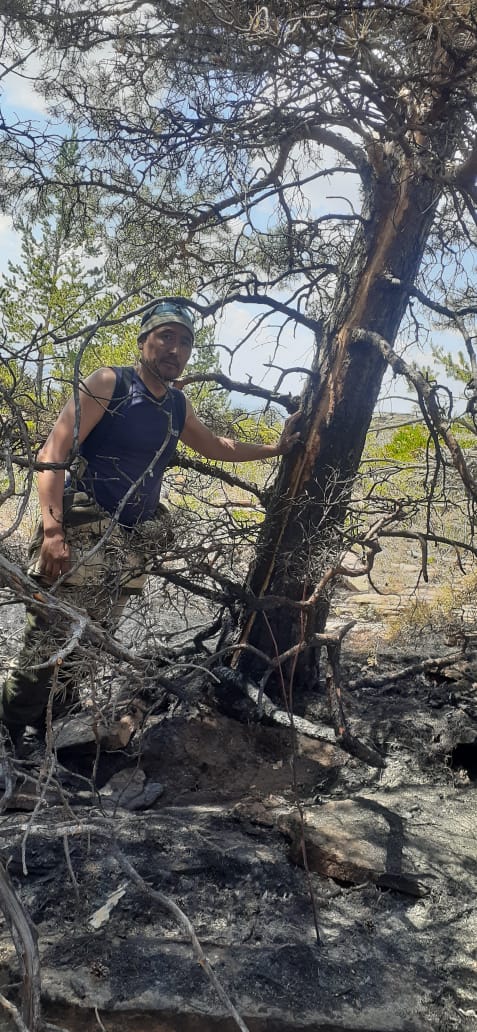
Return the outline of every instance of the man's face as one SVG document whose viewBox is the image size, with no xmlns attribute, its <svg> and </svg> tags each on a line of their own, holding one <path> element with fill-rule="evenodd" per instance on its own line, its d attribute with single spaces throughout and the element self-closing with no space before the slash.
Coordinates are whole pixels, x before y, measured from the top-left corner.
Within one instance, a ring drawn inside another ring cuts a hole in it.
<svg viewBox="0 0 477 1032">
<path fill-rule="evenodd" d="M 154 374 L 164 381 L 172 381 L 180 377 L 191 355 L 193 340 L 191 333 L 186 327 L 178 323 L 163 323 L 151 330 L 139 345 L 139 349 L 141 353 L 141 363 Z"/>
</svg>

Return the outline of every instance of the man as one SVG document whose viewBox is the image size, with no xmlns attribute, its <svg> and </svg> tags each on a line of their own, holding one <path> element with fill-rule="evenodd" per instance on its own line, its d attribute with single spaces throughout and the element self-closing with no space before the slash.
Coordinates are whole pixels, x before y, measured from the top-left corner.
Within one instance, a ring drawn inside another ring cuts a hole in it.
<svg viewBox="0 0 477 1032">
<path fill-rule="evenodd" d="M 175 451 L 179 439 L 207 459 L 239 462 L 268 458 L 287 453 L 300 437 L 294 428 L 298 413 L 288 419 L 277 445 L 247 444 L 213 434 L 198 417 L 183 393 L 172 385 L 181 375 L 190 358 L 194 339 L 194 316 L 182 302 L 167 300 L 159 302 L 144 313 L 138 337 L 139 356 L 135 368 L 102 367 L 86 378 L 79 391 L 79 410 L 72 397 L 64 407 L 37 458 L 43 463 L 64 464 L 79 445 L 79 469 L 75 485 L 65 480 L 64 469 L 49 469 L 38 473 L 38 491 L 42 517 L 31 551 L 34 562 L 29 572 L 58 591 L 57 580 L 69 593 L 74 589 L 76 603 L 84 607 L 92 618 L 112 627 L 130 593 L 141 586 L 146 577 L 140 577 L 141 530 L 156 520 L 163 474 Z M 79 671 L 67 663 L 50 663 L 62 640 L 44 618 L 28 613 L 23 650 L 15 662 L 3 687 L 2 719 L 14 742 L 19 740 L 26 724 L 43 729 L 53 676 L 55 689 L 64 686 L 71 705 L 74 676 Z"/>
</svg>

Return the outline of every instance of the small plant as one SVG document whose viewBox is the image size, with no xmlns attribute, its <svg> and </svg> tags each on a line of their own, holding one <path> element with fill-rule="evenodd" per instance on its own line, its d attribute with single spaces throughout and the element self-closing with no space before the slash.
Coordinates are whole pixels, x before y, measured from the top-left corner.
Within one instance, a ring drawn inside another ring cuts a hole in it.
<svg viewBox="0 0 477 1032">
<path fill-rule="evenodd" d="M 405 606 L 400 609 L 398 614 L 389 621 L 386 633 L 386 640 L 392 644 L 405 637 L 432 631 L 442 631 L 448 634 L 458 631 L 463 634 L 474 629 L 477 615 L 477 574 L 469 574 L 460 588 L 448 583 L 435 590 L 432 600 L 413 599 Z"/>
</svg>

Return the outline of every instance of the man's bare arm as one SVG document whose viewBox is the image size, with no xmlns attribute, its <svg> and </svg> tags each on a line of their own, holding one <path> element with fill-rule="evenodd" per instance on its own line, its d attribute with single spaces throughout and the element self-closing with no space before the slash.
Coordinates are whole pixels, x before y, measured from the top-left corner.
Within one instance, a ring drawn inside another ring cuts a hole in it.
<svg viewBox="0 0 477 1032">
<path fill-rule="evenodd" d="M 237 441 L 232 438 L 215 436 L 209 429 L 196 415 L 187 398 L 186 420 L 180 439 L 187 445 L 208 459 L 235 462 L 243 462 L 274 457 L 288 453 L 300 439 L 300 434 L 294 428 L 302 412 L 296 412 L 286 420 L 280 437 L 276 444 L 256 444 Z"/>
<path fill-rule="evenodd" d="M 38 475 L 38 491 L 43 522 L 44 538 L 39 561 L 39 571 L 47 578 L 52 581 L 69 568 L 69 547 L 64 540 L 63 521 L 63 499 L 65 470 L 49 470 L 41 471 Z M 111 369 L 103 368 L 96 371 L 85 380 L 80 389 L 80 414 L 78 442 L 81 444 L 100 420 L 107 409 L 113 393 L 115 384 L 115 372 Z M 38 455 L 39 462 L 66 463 L 73 446 L 75 421 L 75 401 L 71 397 L 60 414 L 47 440 Z"/>
</svg>

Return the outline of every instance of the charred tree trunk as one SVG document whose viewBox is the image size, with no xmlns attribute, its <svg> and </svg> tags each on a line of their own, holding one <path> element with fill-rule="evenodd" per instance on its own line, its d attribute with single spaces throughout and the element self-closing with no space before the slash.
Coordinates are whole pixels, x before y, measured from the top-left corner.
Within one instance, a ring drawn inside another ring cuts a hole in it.
<svg viewBox="0 0 477 1032">
<path fill-rule="evenodd" d="M 374 169 L 369 171 L 365 210 L 338 287 L 333 311 L 317 347 L 313 373 L 302 395 L 304 445 L 283 461 L 258 544 L 256 559 L 247 581 L 256 596 L 276 594 L 295 600 L 306 599 L 329 565 L 334 563 L 342 546 L 344 518 L 386 366 L 385 359 L 373 343 L 353 343 L 353 332 L 358 328 L 376 332 L 393 345 L 422 259 L 423 250 L 434 218 L 438 192 L 435 184 L 407 161 L 392 161 L 390 156 L 372 154 Z M 271 656 L 324 629 L 330 603 L 324 592 L 315 605 L 304 612 L 287 606 L 269 611 L 244 614 L 240 638 Z M 319 653 L 313 647 L 302 652 L 296 672 L 299 683 L 308 687 L 316 683 Z M 242 651 L 239 661 L 243 671 L 259 673 L 254 657 Z"/>
</svg>

